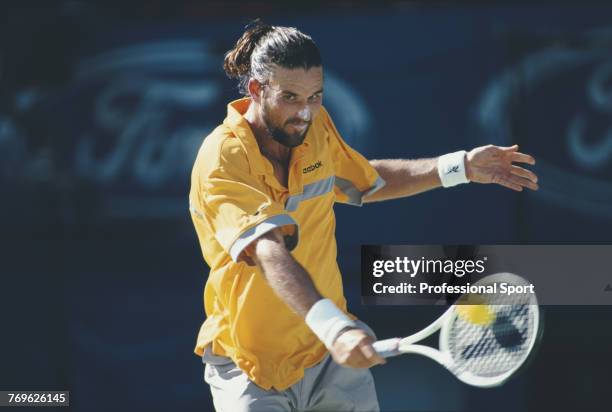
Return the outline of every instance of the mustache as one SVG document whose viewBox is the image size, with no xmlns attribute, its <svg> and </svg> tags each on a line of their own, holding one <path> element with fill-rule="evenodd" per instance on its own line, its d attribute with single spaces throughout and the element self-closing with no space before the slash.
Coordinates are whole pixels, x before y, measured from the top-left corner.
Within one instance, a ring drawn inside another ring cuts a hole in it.
<svg viewBox="0 0 612 412">
<path fill-rule="evenodd" d="M 292 124 L 293 125 L 297 125 L 306 124 L 310 125 L 312 122 L 312 120 L 306 121 L 299 119 L 290 119 L 284 124 L 288 125 Z"/>
</svg>

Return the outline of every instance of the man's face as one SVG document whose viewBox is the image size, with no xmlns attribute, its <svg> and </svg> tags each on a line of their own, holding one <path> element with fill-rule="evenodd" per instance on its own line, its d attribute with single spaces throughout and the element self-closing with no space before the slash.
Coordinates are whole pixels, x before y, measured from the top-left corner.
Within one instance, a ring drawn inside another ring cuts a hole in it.
<svg viewBox="0 0 612 412">
<path fill-rule="evenodd" d="M 323 74 L 322 67 L 314 67 L 306 70 L 302 68 L 292 69 L 277 67 L 268 83 L 262 86 L 261 101 L 262 117 L 272 138 L 287 147 L 295 147 L 302 143 L 314 118 L 318 113 L 322 103 L 323 85 Z"/>
</svg>

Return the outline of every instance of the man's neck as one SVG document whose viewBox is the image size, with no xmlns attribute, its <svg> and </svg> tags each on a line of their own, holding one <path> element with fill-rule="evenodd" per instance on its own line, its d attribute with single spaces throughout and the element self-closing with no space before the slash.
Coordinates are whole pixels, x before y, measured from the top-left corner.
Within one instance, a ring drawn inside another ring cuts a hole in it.
<svg viewBox="0 0 612 412">
<path fill-rule="evenodd" d="M 283 164 L 287 164 L 291 155 L 291 149 L 279 143 L 270 136 L 269 131 L 259 113 L 256 103 L 255 104 L 252 100 L 246 112 L 243 116 L 249 124 L 259 146 L 261 153 L 270 160 Z"/>
</svg>

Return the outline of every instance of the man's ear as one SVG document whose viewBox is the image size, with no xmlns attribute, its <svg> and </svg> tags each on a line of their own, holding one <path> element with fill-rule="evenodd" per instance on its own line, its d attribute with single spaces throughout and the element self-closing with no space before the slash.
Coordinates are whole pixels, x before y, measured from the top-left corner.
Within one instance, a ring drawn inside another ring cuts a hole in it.
<svg viewBox="0 0 612 412">
<path fill-rule="evenodd" d="M 254 102 L 260 103 L 261 101 L 262 85 L 255 79 L 252 78 L 248 80 L 247 89 L 251 98 Z"/>
</svg>

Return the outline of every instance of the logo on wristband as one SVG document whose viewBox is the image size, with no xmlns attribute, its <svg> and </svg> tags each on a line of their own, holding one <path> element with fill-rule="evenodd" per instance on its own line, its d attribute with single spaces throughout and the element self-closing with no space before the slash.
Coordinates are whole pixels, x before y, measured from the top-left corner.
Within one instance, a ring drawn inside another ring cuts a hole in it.
<svg viewBox="0 0 612 412">
<path fill-rule="evenodd" d="M 446 174 L 454 173 L 458 173 L 459 171 L 459 166 L 457 165 L 458 166 L 453 166 L 448 168 L 445 173 Z"/>
</svg>

